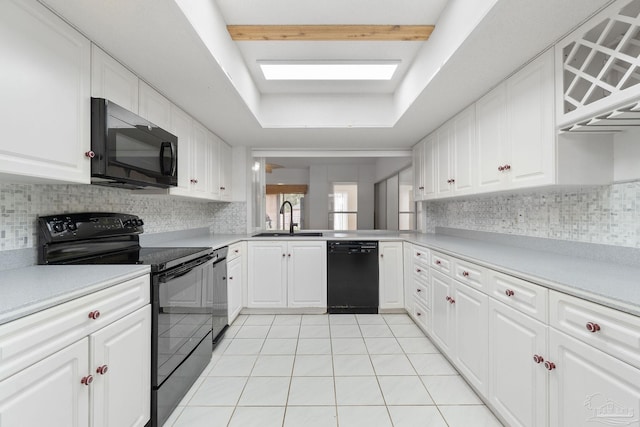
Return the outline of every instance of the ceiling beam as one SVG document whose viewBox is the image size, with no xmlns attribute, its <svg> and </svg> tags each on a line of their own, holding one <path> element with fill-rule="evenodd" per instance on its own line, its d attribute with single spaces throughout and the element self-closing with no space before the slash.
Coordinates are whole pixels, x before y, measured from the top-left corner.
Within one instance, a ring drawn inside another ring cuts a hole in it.
<svg viewBox="0 0 640 427">
<path fill-rule="evenodd" d="M 424 41 L 428 39 L 435 27 L 431 25 L 227 25 L 228 31 L 234 41 Z"/>
</svg>

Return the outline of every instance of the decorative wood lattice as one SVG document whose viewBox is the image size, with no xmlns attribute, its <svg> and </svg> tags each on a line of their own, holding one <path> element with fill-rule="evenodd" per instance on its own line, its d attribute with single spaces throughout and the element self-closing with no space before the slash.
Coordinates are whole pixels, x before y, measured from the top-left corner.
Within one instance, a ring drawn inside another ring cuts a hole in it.
<svg viewBox="0 0 640 427">
<path fill-rule="evenodd" d="M 563 109 L 565 114 L 586 106 L 632 87 L 640 83 L 640 0 L 633 0 L 622 4 L 622 7 L 615 8 L 594 26 L 580 33 L 578 37 L 563 47 Z"/>
</svg>

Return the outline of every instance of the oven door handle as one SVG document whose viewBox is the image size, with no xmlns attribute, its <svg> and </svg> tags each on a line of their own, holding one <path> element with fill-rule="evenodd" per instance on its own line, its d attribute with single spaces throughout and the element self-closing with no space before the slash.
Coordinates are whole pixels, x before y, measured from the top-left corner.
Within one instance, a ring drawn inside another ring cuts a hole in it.
<svg viewBox="0 0 640 427">
<path fill-rule="evenodd" d="M 196 268 L 204 265 L 208 263 L 212 263 L 213 257 L 211 256 L 201 260 L 196 261 L 174 271 L 168 273 L 164 273 L 159 275 L 158 279 L 160 283 L 166 283 L 171 280 L 173 280 L 186 275 Z"/>
</svg>

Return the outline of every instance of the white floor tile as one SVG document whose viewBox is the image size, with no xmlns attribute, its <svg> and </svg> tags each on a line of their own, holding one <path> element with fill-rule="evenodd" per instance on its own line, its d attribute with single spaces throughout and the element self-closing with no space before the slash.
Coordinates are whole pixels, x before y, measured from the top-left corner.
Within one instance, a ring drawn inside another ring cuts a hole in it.
<svg viewBox="0 0 640 427">
<path fill-rule="evenodd" d="M 364 340 L 369 354 L 402 354 L 404 353 L 398 342 L 395 338 L 365 338 Z"/>
<path fill-rule="evenodd" d="M 408 354 L 408 357 L 416 371 L 420 375 L 458 375 L 458 373 L 455 369 L 441 354 Z"/>
<path fill-rule="evenodd" d="M 391 329 L 386 325 L 368 325 L 364 324 L 360 326 L 361 331 L 363 337 L 367 337 L 388 338 L 393 336 Z"/>
<path fill-rule="evenodd" d="M 390 325 L 395 324 L 409 324 L 414 325 L 413 321 L 408 315 L 404 314 L 382 314 L 383 318 L 385 319 L 386 323 Z"/>
<path fill-rule="evenodd" d="M 333 355 L 334 369 L 334 376 L 358 376 L 362 375 L 364 376 L 375 375 L 370 359 L 368 355 Z"/>
<path fill-rule="evenodd" d="M 433 406 L 389 406 L 388 408 L 394 427 L 447 427 L 447 423 L 443 419 L 437 407 Z M 478 427 L 473 423 L 469 423 L 464 427 Z"/>
<path fill-rule="evenodd" d="M 285 407 L 279 406 L 269 406 L 265 407 L 237 407 L 227 427 L 281 427 L 283 422 L 284 417 Z"/>
<path fill-rule="evenodd" d="M 329 326 L 328 324 L 324 325 L 308 325 L 302 324 L 301 328 L 300 326 L 299 338 L 330 338 Z"/>
<path fill-rule="evenodd" d="M 224 353 L 232 341 L 232 339 L 230 338 L 225 337 L 220 341 L 218 342 L 213 351 L 213 355 L 220 355 L 224 354 Z"/>
<path fill-rule="evenodd" d="M 384 398 L 387 405 L 433 405 L 433 402 L 422 382 L 418 376 L 379 376 L 378 381 L 383 393 Z"/>
<path fill-rule="evenodd" d="M 303 315 L 276 315 L 276 316 L 273 322 L 273 325 L 275 325 L 299 326 L 301 324 L 302 316 Z"/>
<path fill-rule="evenodd" d="M 256 355 L 260 352 L 264 339 L 233 339 L 230 343 L 226 349 L 223 354 L 226 355 L 249 355 L 251 354 Z"/>
<path fill-rule="evenodd" d="M 225 332 L 225 338 L 234 338 L 238 331 L 240 330 L 241 326 L 242 325 L 232 325 L 228 327 Z"/>
<path fill-rule="evenodd" d="M 359 325 L 387 325 L 382 315 L 378 314 L 356 314 L 356 318 Z"/>
<path fill-rule="evenodd" d="M 300 338 L 298 341 L 297 354 L 318 355 L 327 354 L 331 354 L 332 350 L 331 344 L 331 340 L 328 338 Z"/>
<path fill-rule="evenodd" d="M 275 319 L 275 315 L 250 315 L 246 320 L 243 325 L 271 325 Z"/>
<path fill-rule="evenodd" d="M 270 326 L 264 325 L 243 325 L 238 331 L 235 336 L 236 339 L 243 338 L 265 338 L 269 332 Z"/>
<path fill-rule="evenodd" d="M 357 324 L 356 318 L 355 315 L 351 314 L 330 314 L 329 316 L 329 320 L 331 325 L 353 325 Z"/>
<path fill-rule="evenodd" d="M 376 375 L 382 376 L 385 375 L 416 375 L 416 372 L 409 360 L 404 354 L 376 354 L 370 356 L 373 364 Z"/>
<path fill-rule="evenodd" d="M 188 402 L 188 406 L 235 406 L 244 388 L 247 381 L 247 377 L 206 377 L 202 384 L 194 394 L 190 401 Z"/>
<path fill-rule="evenodd" d="M 421 329 L 414 324 L 392 324 L 388 326 L 390 327 L 395 337 L 399 338 L 418 337 L 425 337 L 425 336 Z"/>
<path fill-rule="evenodd" d="M 290 377 L 250 377 L 243 391 L 238 406 L 285 406 L 289 389 Z"/>
<path fill-rule="evenodd" d="M 299 332 L 300 327 L 296 325 L 273 325 L 269 331 L 267 338 L 269 339 L 278 338 L 288 338 L 292 339 L 294 338 L 298 338 Z"/>
<path fill-rule="evenodd" d="M 184 408 L 173 425 L 173 427 L 225 427 L 227 424 L 234 410 L 234 407 L 213 407 L 194 406 Z"/>
<path fill-rule="evenodd" d="M 209 373 L 217 363 L 220 360 L 221 356 L 220 354 L 212 354 L 211 360 L 210 360 L 209 364 L 205 368 L 202 373 L 201 376 L 205 376 L 209 374 Z"/>
<path fill-rule="evenodd" d="M 328 325 L 329 323 L 329 316 L 324 314 L 313 314 L 309 315 L 303 315 L 302 318 L 301 325 Z"/>
<path fill-rule="evenodd" d="M 262 355 L 258 357 L 250 376 L 285 376 L 290 377 L 292 373 L 294 358 L 296 356 L 290 355 Z"/>
<path fill-rule="evenodd" d="M 232 325 L 233 326 L 239 326 L 243 325 L 246 320 L 249 316 L 247 315 L 242 315 L 242 314 L 237 316 Z"/>
<path fill-rule="evenodd" d="M 437 405 L 455 405 L 474 404 L 481 405 L 482 402 L 475 393 L 460 376 L 420 376 L 429 393 Z"/>
<path fill-rule="evenodd" d="M 330 329 L 332 338 L 362 337 L 362 333 L 361 333 L 359 325 L 355 324 L 333 324 L 332 322 Z"/>
<path fill-rule="evenodd" d="M 337 410 L 338 414 L 339 427 L 390 427 L 392 426 L 386 407 L 382 406 L 338 406 Z"/>
<path fill-rule="evenodd" d="M 332 355 L 297 355 L 295 359 L 293 374 L 293 376 L 333 376 L 333 372 Z"/>
<path fill-rule="evenodd" d="M 172 427 L 177 420 L 180 415 L 185 407 L 186 406 L 178 406 L 172 413 L 169 417 L 161 427 Z"/>
<path fill-rule="evenodd" d="M 332 377 L 293 377 L 291 380 L 291 385 L 287 404 L 290 406 L 310 406 L 335 405 L 334 380 Z"/>
<path fill-rule="evenodd" d="M 208 373 L 209 376 L 249 376 L 257 358 L 257 356 L 253 355 L 244 356 L 238 355 L 231 355 L 229 356 L 223 355 L 215 366 Z"/>
<path fill-rule="evenodd" d="M 375 376 L 364 376 L 362 377 L 335 377 L 335 383 L 336 397 L 337 405 L 384 405 L 385 403 L 376 378 Z"/>
<path fill-rule="evenodd" d="M 260 352 L 262 354 L 280 355 L 284 355 L 288 354 L 293 355 L 296 353 L 298 339 L 281 339 L 267 338 L 264 343 Z"/>
<path fill-rule="evenodd" d="M 361 338 L 332 338 L 332 350 L 333 354 L 367 354 L 367 349 L 364 340 Z"/>
<path fill-rule="evenodd" d="M 440 353 L 433 343 L 426 337 L 415 337 L 413 338 L 396 338 L 400 345 L 406 353 Z"/>
<path fill-rule="evenodd" d="M 194 383 L 190 388 L 185 395 L 178 404 L 178 406 L 186 406 L 204 381 L 205 377 L 204 376 L 200 376 Z"/>
<path fill-rule="evenodd" d="M 284 427 L 337 427 L 337 419 L 335 406 L 289 406 L 286 410 L 284 423 Z"/>
<path fill-rule="evenodd" d="M 479 427 L 502 427 L 502 425 L 486 406 L 482 405 L 466 405 L 464 406 L 441 406 L 439 408 L 449 427 L 466 427 L 470 426 Z"/>
</svg>

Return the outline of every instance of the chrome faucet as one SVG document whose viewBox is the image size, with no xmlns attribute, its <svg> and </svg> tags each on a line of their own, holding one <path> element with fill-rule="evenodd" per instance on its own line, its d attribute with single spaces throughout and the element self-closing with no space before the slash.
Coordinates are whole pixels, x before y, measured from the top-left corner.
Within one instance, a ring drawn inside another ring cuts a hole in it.
<svg viewBox="0 0 640 427">
<path fill-rule="evenodd" d="M 288 204 L 290 208 L 290 223 L 289 232 L 290 234 L 294 234 L 294 226 L 298 225 L 299 224 L 293 222 L 293 208 L 292 204 L 288 201 L 284 201 L 280 209 L 280 214 L 282 214 L 283 216 L 283 221 L 284 223 L 284 208 L 286 204 Z"/>
</svg>

